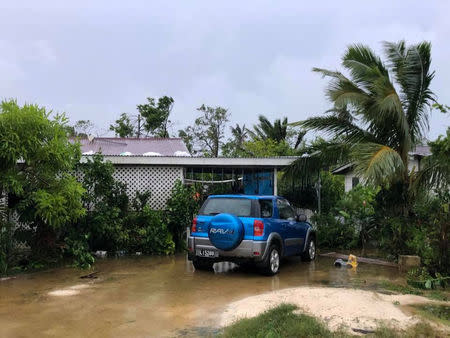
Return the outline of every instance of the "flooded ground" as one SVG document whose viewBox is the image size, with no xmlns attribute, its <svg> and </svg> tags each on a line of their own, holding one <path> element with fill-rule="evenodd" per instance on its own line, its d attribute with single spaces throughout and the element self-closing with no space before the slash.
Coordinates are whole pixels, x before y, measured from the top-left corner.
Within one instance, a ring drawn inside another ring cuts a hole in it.
<svg viewBox="0 0 450 338">
<path fill-rule="evenodd" d="M 196 271 L 183 255 L 172 257 L 143 257 L 99 260 L 93 269 L 99 272 L 95 280 L 80 279 L 86 272 L 75 269 L 65 268 L 24 275 L 0 283 L 0 337 L 76 336 L 105 337 L 155 336 L 206 335 L 214 332 L 219 316 L 230 302 L 249 296 L 275 290 L 305 285 L 350 286 L 370 288 L 380 280 L 401 281 L 402 277 L 395 268 L 364 264 L 360 264 L 356 270 L 334 267 L 332 258 L 320 257 L 313 263 L 302 262 L 295 257 L 283 263 L 279 275 L 265 278 L 254 271 L 240 269 L 230 263 L 215 264 L 215 273 Z"/>
</svg>

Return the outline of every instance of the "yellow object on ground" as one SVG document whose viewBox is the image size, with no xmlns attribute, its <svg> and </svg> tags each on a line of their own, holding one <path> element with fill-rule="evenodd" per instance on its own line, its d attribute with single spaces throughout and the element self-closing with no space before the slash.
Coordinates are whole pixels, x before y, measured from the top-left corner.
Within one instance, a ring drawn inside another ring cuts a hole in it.
<svg viewBox="0 0 450 338">
<path fill-rule="evenodd" d="M 347 264 L 351 265 L 354 269 L 355 268 L 358 266 L 357 259 L 355 255 L 350 254 L 348 258 L 348 260 Z"/>
</svg>

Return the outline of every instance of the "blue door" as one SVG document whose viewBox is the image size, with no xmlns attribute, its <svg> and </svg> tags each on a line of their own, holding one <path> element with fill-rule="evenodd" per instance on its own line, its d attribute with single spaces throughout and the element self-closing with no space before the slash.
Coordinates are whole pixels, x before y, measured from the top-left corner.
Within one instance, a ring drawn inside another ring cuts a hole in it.
<svg viewBox="0 0 450 338">
<path fill-rule="evenodd" d="M 256 172 L 254 173 L 250 173 L 244 174 L 244 193 L 250 195 L 273 195 L 273 172 Z"/>
</svg>

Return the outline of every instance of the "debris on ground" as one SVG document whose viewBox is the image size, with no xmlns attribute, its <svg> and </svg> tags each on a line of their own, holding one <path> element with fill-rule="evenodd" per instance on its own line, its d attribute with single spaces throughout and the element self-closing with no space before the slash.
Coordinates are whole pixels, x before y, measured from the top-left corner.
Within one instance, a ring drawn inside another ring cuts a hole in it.
<svg viewBox="0 0 450 338">
<path fill-rule="evenodd" d="M 378 265 L 394 267 L 398 267 L 398 264 L 378 259 L 367 258 L 363 257 L 356 257 L 357 261 L 361 263 L 365 263 Z M 318 256 L 329 257 L 344 259 L 347 259 L 348 255 L 338 253 L 334 252 L 331 252 L 327 253 L 321 254 Z"/>
<path fill-rule="evenodd" d="M 356 256 L 350 254 L 347 261 L 342 260 L 344 259 L 339 258 L 334 262 L 334 266 L 337 267 L 341 267 L 345 266 L 353 268 L 356 268 L 358 265 Z"/>
<path fill-rule="evenodd" d="M 83 279 L 94 279 L 98 278 L 97 275 L 99 272 L 100 271 L 96 271 L 89 274 L 85 275 L 84 275 L 79 278 Z"/>
</svg>

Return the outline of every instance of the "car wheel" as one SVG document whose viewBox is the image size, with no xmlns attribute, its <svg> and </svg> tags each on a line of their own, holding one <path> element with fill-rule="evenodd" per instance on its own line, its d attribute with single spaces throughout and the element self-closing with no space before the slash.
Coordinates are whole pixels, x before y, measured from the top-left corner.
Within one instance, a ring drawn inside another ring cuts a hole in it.
<svg viewBox="0 0 450 338">
<path fill-rule="evenodd" d="M 212 271 L 213 269 L 214 262 L 210 260 L 206 259 L 196 258 L 194 258 L 192 262 L 195 269 L 198 270 Z"/>
<path fill-rule="evenodd" d="M 266 275 L 272 276 L 278 273 L 280 265 L 281 257 L 279 248 L 275 245 L 271 245 L 269 249 L 269 251 L 267 255 L 262 263 L 262 272 Z"/>
<path fill-rule="evenodd" d="M 301 257 L 302 257 L 302 260 L 307 261 L 311 261 L 315 259 L 316 255 L 316 246 L 314 238 L 310 238 L 307 243 L 306 248 Z"/>
</svg>

